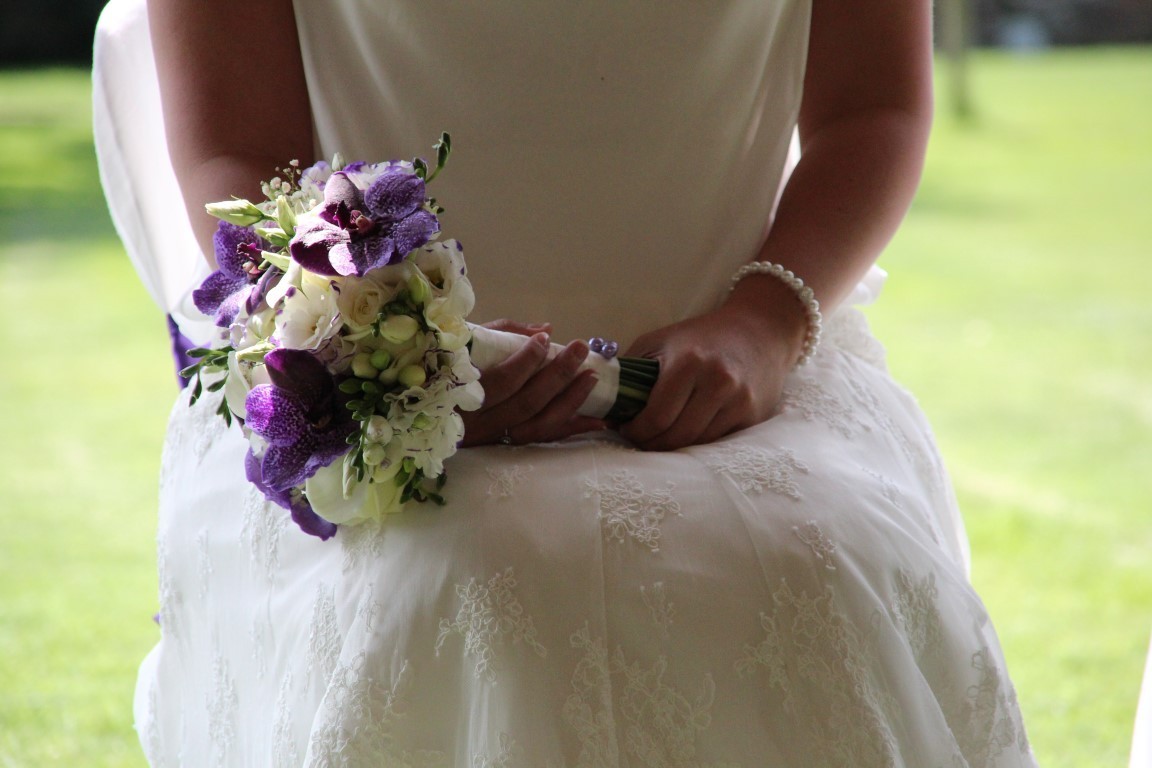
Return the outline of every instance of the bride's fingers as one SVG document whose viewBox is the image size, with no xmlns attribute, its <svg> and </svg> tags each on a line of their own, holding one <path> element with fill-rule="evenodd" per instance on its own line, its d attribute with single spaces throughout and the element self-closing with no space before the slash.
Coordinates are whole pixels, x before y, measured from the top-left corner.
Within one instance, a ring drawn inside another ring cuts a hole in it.
<svg viewBox="0 0 1152 768">
<path fill-rule="evenodd" d="M 673 450 L 700 442 L 703 434 L 709 427 L 717 415 L 718 405 L 723 402 L 708 392 L 696 387 L 692 392 L 684 406 L 675 417 L 669 428 L 637 445 L 645 450 L 660 451 Z"/>
<path fill-rule="evenodd" d="M 487 411 L 489 416 L 507 425 L 516 425 L 528 420 L 544 410 L 551 402 L 571 385 L 589 352 L 587 343 L 583 341 L 570 342 L 553 360 L 544 365 L 518 388 L 514 397 L 508 397 Z"/>
<path fill-rule="evenodd" d="M 642 447 L 671 428 L 685 407 L 692 393 L 693 382 L 680 376 L 676 376 L 674 371 L 669 371 L 667 376 L 663 371 L 652 390 L 647 404 L 634 419 L 621 427 L 620 431 L 622 435 L 635 444 Z"/>
<path fill-rule="evenodd" d="M 578 341 L 571 343 L 551 361 L 545 364 L 512 391 L 501 390 L 496 394 L 501 397 L 495 405 L 490 405 L 488 376 L 496 367 L 485 373 L 486 404 L 481 410 L 465 414 L 465 437 L 462 445 L 476 445 L 493 442 L 505 436 L 513 437 L 513 430 L 519 430 L 513 438 L 519 443 L 559 439 L 579 432 L 603 428 L 603 421 L 596 419 L 587 420 L 574 414 L 596 383 L 587 376 L 578 376 L 580 365 L 588 355 L 587 342 Z"/>
<path fill-rule="evenodd" d="M 605 428 L 603 420 L 578 415 L 577 411 L 587 398 L 597 382 L 597 377 L 593 371 L 582 371 L 569 386 L 533 417 L 509 429 L 509 436 L 515 444 L 527 443 L 561 439 L 575 434 Z"/>
<path fill-rule="evenodd" d="M 541 332 L 533 335 L 530 340 L 500 363 L 486 370 L 480 380 L 485 392 L 483 409 L 488 410 L 500 405 L 521 390 L 532 377 L 545 366 L 549 349 L 549 343 L 547 335 Z"/>
</svg>

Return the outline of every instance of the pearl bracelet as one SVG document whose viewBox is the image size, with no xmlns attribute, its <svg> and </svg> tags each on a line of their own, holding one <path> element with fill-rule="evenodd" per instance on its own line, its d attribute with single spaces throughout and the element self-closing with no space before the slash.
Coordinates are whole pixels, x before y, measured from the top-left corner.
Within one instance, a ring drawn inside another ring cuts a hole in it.
<svg viewBox="0 0 1152 768">
<path fill-rule="evenodd" d="M 803 305 L 807 322 L 807 329 L 800 357 L 796 363 L 797 367 L 804 365 L 812 358 L 820 342 L 822 331 L 822 316 L 819 304 L 811 288 L 805 285 L 803 281 L 790 270 L 779 264 L 763 261 L 753 261 L 742 266 L 732 276 L 729 291 L 733 290 L 740 281 L 751 274 L 766 274 L 776 278 L 786 285 Z"/>
</svg>

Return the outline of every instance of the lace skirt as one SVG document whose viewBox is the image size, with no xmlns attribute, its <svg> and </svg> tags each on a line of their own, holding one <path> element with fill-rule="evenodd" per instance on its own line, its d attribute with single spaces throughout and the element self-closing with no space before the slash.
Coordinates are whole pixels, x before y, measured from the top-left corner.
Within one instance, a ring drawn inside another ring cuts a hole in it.
<svg viewBox="0 0 1152 768">
<path fill-rule="evenodd" d="M 446 507 L 417 506 L 379 525 L 344 529 L 328 543 L 306 536 L 244 481 L 242 436 L 219 423 L 210 397 L 190 409 L 182 397 L 173 411 L 163 465 L 159 551 L 162 640 L 141 667 L 136 704 L 138 727 L 151 765 L 556 767 L 691 766 L 1034 766 L 996 635 L 967 578 L 963 531 L 931 435 L 914 401 L 887 377 L 879 348 L 854 309 L 837 313 L 815 361 L 791 376 L 779 416 L 714 443 L 668 453 L 640 453 L 610 434 L 593 434 L 555 444 L 465 449 L 450 461 Z"/>
</svg>

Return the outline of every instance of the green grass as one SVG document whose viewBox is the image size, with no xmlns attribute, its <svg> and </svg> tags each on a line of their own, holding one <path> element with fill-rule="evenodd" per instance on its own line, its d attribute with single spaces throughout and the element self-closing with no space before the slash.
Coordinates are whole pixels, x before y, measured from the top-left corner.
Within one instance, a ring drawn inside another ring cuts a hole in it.
<svg viewBox="0 0 1152 768">
<path fill-rule="evenodd" d="M 923 189 L 902 232 L 881 261 L 892 274 L 881 303 L 869 313 L 889 349 L 894 373 L 916 393 L 936 427 L 965 512 L 974 551 L 973 576 L 1000 630 L 1036 751 L 1045 766 L 1075 768 L 1124 765 L 1152 615 L 1152 518 L 1146 513 L 1152 488 L 1152 303 L 1147 298 L 1152 279 L 1152 55 L 1152 50 L 1062 52 L 1022 58 L 980 54 L 974 65 L 977 117 L 969 124 L 939 118 Z M 161 317 L 135 280 L 102 207 L 90 142 L 87 80 L 82 72 L 0 73 L 0 350 L 0 672 L 0 766 L 142 766 L 129 711 L 136 665 L 155 640 L 154 497 L 163 423 L 174 392 Z"/>
<path fill-rule="evenodd" d="M 974 553 L 973 580 L 985 598 L 1004 642 L 1036 752 L 1046 767 L 1125 765 L 1140 677 L 1152 625 L 1152 474 L 1152 72 L 1152 50 L 1062 52 L 1022 58 L 982 53 L 974 67 L 977 114 L 971 124 L 938 118 L 923 187 L 901 233 L 881 261 L 892 275 L 882 301 L 870 314 L 889 350 L 894 374 L 915 392 L 934 423 L 965 514 Z"/>
</svg>

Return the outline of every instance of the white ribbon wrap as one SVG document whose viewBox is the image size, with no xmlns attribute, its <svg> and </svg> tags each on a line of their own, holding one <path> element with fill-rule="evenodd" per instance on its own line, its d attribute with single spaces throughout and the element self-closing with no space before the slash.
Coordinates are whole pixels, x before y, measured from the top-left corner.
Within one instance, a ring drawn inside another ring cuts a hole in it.
<svg viewBox="0 0 1152 768">
<path fill-rule="evenodd" d="M 580 415 L 601 418 L 606 416 L 616 400 L 619 384 L 620 365 L 616 358 L 609 359 L 591 351 L 579 370 L 594 370 L 598 378 L 596 384 L 578 411 Z M 527 343 L 531 337 L 470 324 L 473 336 L 470 354 L 472 362 L 479 370 L 484 371 L 502 362 Z M 548 359 L 554 359 L 565 347 L 551 342 Z"/>
</svg>

